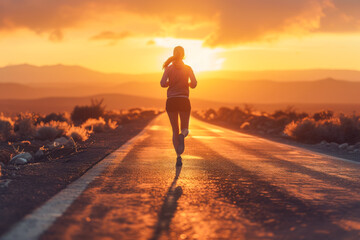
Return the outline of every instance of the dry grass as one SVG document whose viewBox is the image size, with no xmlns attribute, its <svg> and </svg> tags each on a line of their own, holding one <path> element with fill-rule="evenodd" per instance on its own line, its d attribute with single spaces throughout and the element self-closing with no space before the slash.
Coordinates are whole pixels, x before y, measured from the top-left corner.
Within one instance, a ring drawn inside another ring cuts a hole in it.
<svg viewBox="0 0 360 240">
<path fill-rule="evenodd" d="M 27 113 L 20 113 L 16 118 L 14 126 L 14 132 L 16 132 L 17 137 L 19 137 L 21 139 L 27 138 L 31 138 L 35 136 L 36 130 L 35 123 L 37 120 L 39 115 Z"/>
<path fill-rule="evenodd" d="M 73 139 L 75 142 L 86 141 L 89 137 L 92 132 L 82 127 L 72 126 L 71 126 L 67 129 L 66 136 L 67 136 Z"/>
<path fill-rule="evenodd" d="M 332 117 L 329 119 L 317 120 L 313 118 L 306 118 L 299 121 L 293 122 L 286 126 L 284 133 L 290 137 L 296 140 L 301 142 L 312 143 L 317 143 L 323 141 L 340 143 L 345 143 L 354 144 L 360 141 L 360 122 L 359 120 L 360 116 L 349 116 L 341 115 L 338 117 Z"/>
<path fill-rule="evenodd" d="M 217 110 L 209 109 L 205 111 L 199 112 L 194 112 L 194 115 L 206 121 L 222 123 L 228 124 L 236 128 L 240 128 L 244 130 L 262 132 L 260 133 L 282 134 L 283 131 L 286 125 L 292 122 L 305 117 L 308 116 L 306 113 L 297 113 L 290 107 L 285 110 L 281 110 L 277 111 L 272 114 L 258 112 L 250 105 L 244 105 L 243 108 L 238 107 L 232 108 L 222 107 Z"/>
<path fill-rule="evenodd" d="M 118 127 L 118 123 L 116 121 L 112 121 L 110 118 L 107 123 L 108 127 L 113 130 L 117 128 Z"/>
<path fill-rule="evenodd" d="M 70 123 L 70 117 L 69 113 L 65 112 L 63 113 L 52 113 L 48 114 L 45 116 L 41 117 L 38 119 L 38 123 L 42 122 L 44 123 L 48 123 L 52 121 L 59 122 L 66 122 Z"/>
<path fill-rule="evenodd" d="M 249 106 L 242 108 L 236 108 L 232 109 L 223 107 L 217 110 L 211 109 L 201 112 L 195 112 L 194 115 L 201 119 L 211 122 L 221 123 L 225 123 L 240 129 L 260 133 L 264 133 L 282 136 L 283 134 L 297 141 L 308 143 L 317 143 L 322 141 L 354 144 L 360 141 L 360 116 L 348 116 L 342 115 L 334 116 L 333 111 L 324 111 L 318 112 L 310 116 L 305 113 L 298 113 L 291 106 L 284 110 L 278 110 L 271 114 L 265 113 L 259 113 Z"/>
<path fill-rule="evenodd" d="M 13 122 L 11 118 L 6 117 L 1 114 L 0 117 L 0 140 L 3 141 L 7 141 L 9 138 L 13 133 L 14 122 Z"/>
<path fill-rule="evenodd" d="M 91 105 L 81 106 L 75 106 L 71 114 L 71 119 L 74 124 L 79 125 L 80 125 L 85 122 L 89 119 L 92 118 L 97 119 L 104 116 L 105 110 L 105 106 L 103 106 L 103 99 L 101 100 L 92 99 L 91 101 Z"/>
<path fill-rule="evenodd" d="M 139 108 L 135 108 L 127 110 L 121 110 L 105 111 L 105 106 L 103 106 L 103 101 L 92 100 L 91 105 L 87 106 L 76 106 L 72 112 L 71 116 L 67 113 L 51 113 L 46 115 L 42 115 L 31 113 L 20 113 L 14 119 L 4 116 L 1 112 L 0 119 L 0 141 L 18 142 L 24 140 L 32 140 L 34 139 L 48 141 L 52 141 L 57 138 L 64 136 L 72 138 L 77 141 L 86 141 L 92 133 L 98 133 L 115 129 L 120 125 L 138 119 L 151 117 L 157 115 L 158 112 L 151 110 L 143 110 Z"/>
<path fill-rule="evenodd" d="M 92 132 L 93 132 L 92 129 L 87 129 L 83 126 L 75 126 L 66 122 L 62 122 L 52 121 L 48 123 L 43 123 L 39 124 L 36 135 L 37 138 L 43 140 L 48 140 L 52 141 L 57 138 L 64 136 L 66 136 L 73 139 L 78 142 L 79 141 L 86 141 L 89 137 Z"/>
<path fill-rule="evenodd" d="M 101 117 L 98 119 L 90 118 L 84 123 L 80 126 L 90 131 L 92 131 L 96 133 L 103 132 L 106 130 L 106 125 L 107 127 L 105 120 Z"/>
<path fill-rule="evenodd" d="M 105 111 L 101 101 L 92 101 L 92 105 L 84 108 L 75 107 L 72 116 L 75 121 L 71 120 L 69 114 L 65 113 L 52 113 L 45 115 L 30 113 L 21 113 L 14 117 L 10 118 L 0 113 L 0 162 L 7 164 L 12 156 L 24 151 L 34 154 L 35 161 L 50 160 L 78 150 L 87 146 L 93 142 L 79 143 L 89 139 L 91 135 L 116 129 L 119 125 L 138 119 L 146 119 L 155 116 L 158 112 L 151 110 L 145 110 L 138 109 Z M 69 144 L 60 146 L 58 140 L 54 142 L 55 138 L 63 138 L 70 141 L 74 145 L 72 150 Z M 80 112 L 85 110 L 85 116 L 79 116 Z M 42 154 L 35 155 L 41 149 Z"/>
</svg>

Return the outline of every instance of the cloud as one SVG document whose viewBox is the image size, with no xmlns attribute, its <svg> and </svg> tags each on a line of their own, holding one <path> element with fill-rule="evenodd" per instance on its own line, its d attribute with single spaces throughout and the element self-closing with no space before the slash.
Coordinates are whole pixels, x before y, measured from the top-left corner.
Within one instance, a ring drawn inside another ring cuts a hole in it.
<svg viewBox="0 0 360 240">
<path fill-rule="evenodd" d="M 126 31 L 118 33 L 117 33 L 110 31 L 104 31 L 100 33 L 92 37 L 91 36 L 91 40 L 120 40 L 125 38 L 131 36 L 131 33 Z"/>
<path fill-rule="evenodd" d="M 62 31 L 58 30 L 56 30 L 52 31 L 49 35 L 49 40 L 53 42 L 61 42 L 63 39 L 63 35 Z"/>
<path fill-rule="evenodd" d="M 0 31 L 10 31 L 18 29 L 29 29 L 40 34 L 47 33 L 51 41 L 60 41 L 63 37 L 63 30 L 71 28 L 90 28 L 87 24 L 92 21 L 102 21 L 104 16 L 111 19 L 113 23 L 126 24 L 126 19 L 122 18 L 125 14 L 131 14 L 141 19 L 144 25 L 149 24 L 149 19 L 158 23 L 153 27 L 157 29 L 148 33 L 148 37 L 158 37 L 156 36 L 204 39 L 207 46 L 234 45 L 248 42 L 273 40 L 285 35 L 301 35 L 315 33 L 327 33 L 360 32 L 360 0 L 303 0 L 299 1 L 287 0 L 190 0 L 176 1 L 154 0 L 150 1 L 146 0 L 106 0 L 102 1 L 90 0 L 16 0 L 0 0 Z M 92 40 L 109 40 L 116 41 L 123 38 L 122 33 L 107 31 L 92 37 Z M 136 35 L 142 35 L 143 27 L 129 30 Z"/>
<path fill-rule="evenodd" d="M 119 33 L 111 31 L 103 31 L 98 34 L 91 37 L 90 40 L 97 41 L 108 41 L 108 45 L 111 46 L 113 46 L 117 44 L 119 40 L 125 39 L 126 38 L 133 35 L 131 33 L 127 31 L 119 32 Z"/>
<path fill-rule="evenodd" d="M 317 30 L 320 32 L 335 32 L 339 33 L 348 32 L 360 32 L 360 1 L 356 0 L 332 0 L 332 8 L 328 8 L 325 12 L 325 16 L 321 20 L 320 26 L 322 26 Z"/>
</svg>

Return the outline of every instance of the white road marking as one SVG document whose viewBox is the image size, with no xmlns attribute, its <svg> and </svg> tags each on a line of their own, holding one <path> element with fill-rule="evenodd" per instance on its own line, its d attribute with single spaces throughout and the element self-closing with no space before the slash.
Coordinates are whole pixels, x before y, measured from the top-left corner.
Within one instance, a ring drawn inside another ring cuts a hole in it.
<svg viewBox="0 0 360 240">
<path fill-rule="evenodd" d="M 118 149 L 95 165 L 82 176 L 54 196 L 41 206 L 25 217 L 0 238 L 0 240 L 22 240 L 20 239 L 33 240 L 38 239 L 55 221 L 58 217 L 62 216 L 67 209 L 95 178 L 101 174 L 108 166 L 119 164 L 132 149 L 136 143 L 142 140 L 146 137 L 146 133 L 153 123 L 158 118 L 156 118 L 147 125 L 140 133 L 128 141 Z"/>
</svg>

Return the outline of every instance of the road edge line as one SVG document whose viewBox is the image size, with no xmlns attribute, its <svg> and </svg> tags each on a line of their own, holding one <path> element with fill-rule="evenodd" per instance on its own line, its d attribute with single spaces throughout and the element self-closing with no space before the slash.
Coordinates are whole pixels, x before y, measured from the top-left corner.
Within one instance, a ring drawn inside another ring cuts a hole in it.
<svg viewBox="0 0 360 240">
<path fill-rule="evenodd" d="M 33 240 L 37 239 L 55 222 L 58 217 L 61 217 L 68 208 L 84 191 L 90 183 L 106 169 L 111 165 L 120 163 L 133 148 L 135 143 L 143 139 L 145 134 L 153 123 L 158 117 L 157 116 L 147 124 L 147 126 L 139 133 L 130 139 L 117 149 L 93 166 L 75 181 L 71 183 L 65 188 L 52 197 L 43 204 L 14 225 L 8 232 L 5 232 L 3 236 L 0 236 L 0 240 L 15 240 L 24 239 Z"/>
</svg>

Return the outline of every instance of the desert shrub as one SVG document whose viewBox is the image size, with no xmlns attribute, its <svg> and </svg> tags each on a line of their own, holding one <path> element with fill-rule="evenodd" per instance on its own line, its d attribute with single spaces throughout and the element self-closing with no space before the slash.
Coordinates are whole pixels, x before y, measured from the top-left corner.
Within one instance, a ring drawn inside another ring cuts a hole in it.
<svg viewBox="0 0 360 240">
<path fill-rule="evenodd" d="M 5 149 L 0 149 L 0 162 L 1 162 L 5 164 L 7 164 L 10 160 L 13 154 L 14 153 L 9 150 Z M 0 169 L 0 178 L 1 176 L 1 167 Z"/>
<path fill-rule="evenodd" d="M 242 110 L 237 107 L 235 107 L 232 111 L 229 117 L 231 117 L 227 120 L 234 124 L 239 125 L 241 125 L 248 117 L 248 115 Z"/>
<path fill-rule="evenodd" d="M 309 116 L 307 113 L 300 113 L 296 112 L 292 106 L 288 106 L 285 110 L 278 110 L 274 112 L 271 116 L 272 117 L 275 119 L 282 119 L 281 121 L 290 123 L 290 122 L 299 120 L 305 118 Z"/>
<path fill-rule="evenodd" d="M 64 135 L 69 127 L 69 125 L 65 122 L 60 122 L 52 121 L 48 123 L 40 123 L 37 127 L 37 129 L 35 135 L 36 138 L 42 140 L 48 140 L 52 141 L 56 138 L 63 136 L 65 136 Z"/>
<path fill-rule="evenodd" d="M 110 120 L 110 119 L 114 121 L 119 122 L 121 121 L 121 117 L 122 115 L 121 111 L 117 110 L 108 110 L 110 111 L 106 111 L 103 116 L 104 120 L 106 121 Z"/>
<path fill-rule="evenodd" d="M 42 126 L 37 129 L 35 137 L 38 139 L 43 140 L 48 140 L 52 141 L 57 138 L 63 135 L 63 131 L 60 130 L 54 127 L 50 126 Z"/>
<path fill-rule="evenodd" d="M 255 109 L 253 105 L 249 104 L 244 104 L 244 105 L 243 109 L 244 107 L 244 112 L 248 115 L 252 115 Z"/>
<path fill-rule="evenodd" d="M 286 126 L 284 133 L 294 139 L 302 142 L 311 143 L 315 143 L 320 142 L 324 140 L 328 142 L 345 143 L 354 144 L 360 140 L 360 124 L 358 116 L 354 116 L 350 117 L 342 115 L 341 117 L 316 121 L 315 119 L 311 118 L 306 118 L 301 120 L 297 122 L 293 122 Z"/>
<path fill-rule="evenodd" d="M 354 116 L 356 115 L 350 116 L 340 115 L 339 118 L 340 123 L 341 127 L 341 133 L 344 140 L 343 141 L 351 144 L 355 144 L 356 142 L 360 141 L 360 122 L 359 120 L 360 116 Z"/>
<path fill-rule="evenodd" d="M 330 119 L 334 116 L 334 112 L 332 111 L 326 110 L 324 111 L 318 112 L 313 114 L 313 119 L 316 121 Z"/>
<path fill-rule="evenodd" d="M 106 128 L 106 123 L 104 119 L 100 117 L 99 119 L 95 119 L 91 118 L 86 121 L 86 122 L 82 124 L 82 127 L 90 131 L 92 131 L 96 133 L 100 132 L 104 132 Z"/>
<path fill-rule="evenodd" d="M 241 124 L 240 129 L 247 130 L 251 129 L 250 128 L 250 123 L 248 122 L 243 122 L 245 123 Z"/>
<path fill-rule="evenodd" d="M 317 133 L 316 130 L 316 122 L 309 118 L 305 118 L 298 122 L 292 122 L 285 127 L 284 132 L 286 134 L 292 138 L 299 141 L 306 142 L 318 142 L 320 138 Z"/>
<path fill-rule="evenodd" d="M 107 123 L 108 127 L 111 129 L 116 129 L 118 127 L 118 123 L 116 121 L 112 121 L 110 118 Z"/>
<path fill-rule="evenodd" d="M 71 138 L 76 142 L 85 141 L 88 139 L 91 132 L 86 129 L 82 127 L 70 126 L 72 127 L 69 127 L 66 133 L 67 136 Z"/>
<path fill-rule="evenodd" d="M 232 111 L 232 109 L 225 107 L 221 107 L 217 112 L 217 119 L 220 120 L 225 121 L 230 118 Z"/>
<path fill-rule="evenodd" d="M 156 112 L 153 110 L 143 110 L 142 112 L 141 110 L 140 116 L 144 118 L 151 117 L 156 115 Z"/>
<path fill-rule="evenodd" d="M 39 118 L 38 122 L 48 123 L 52 121 L 61 122 L 69 122 L 69 118 L 68 113 L 51 113 L 43 117 Z"/>
<path fill-rule="evenodd" d="M 25 118 L 18 119 L 16 120 L 14 129 L 16 129 L 16 135 L 22 138 L 28 138 L 26 139 L 32 138 L 34 137 L 36 130 L 36 128 L 34 124 L 34 120 L 32 118 L 28 117 L 23 117 Z"/>
<path fill-rule="evenodd" d="M 39 118 L 39 115 L 32 113 L 19 113 L 15 119 L 14 128 L 14 132 L 16 132 L 17 136 L 22 137 L 33 137 L 33 136 L 35 132 L 35 125 Z"/>
<path fill-rule="evenodd" d="M 275 120 L 272 119 L 272 118 L 265 116 L 261 115 L 263 116 L 252 116 L 252 117 L 249 122 L 250 122 L 250 129 L 265 131 L 266 131 L 271 128 L 275 125 Z"/>
<path fill-rule="evenodd" d="M 132 119 L 130 115 L 128 114 L 124 115 L 123 114 L 120 118 L 120 122 L 124 124 L 127 123 L 129 123 Z"/>
<path fill-rule="evenodd" d="M 82 126 L 78 127 L 71 125 L 70 126 L 67 122 L 63 122 L 51 121 L 48 123 L 40 123 L 37 127 L 36 133 L 35 136 L 37 139 L 44 140 L 48 140 L 52 141 L 56 139 L 57 138 L 64 136 L 72 137 L 75 141 L 83 141 L 87 140 L 89 136 L 92 131 L 86 129 Z"/>
<path fill-rule="evenodd" d="M 13 133 L 14 122 L 13 122 L 11 118 L 8 118 L 2 115 L 0 115 L 0 140 L 2 141 L 6 141 Z"/>
<path fill-rule="evenodd" d="M 276 119 L 283 118 L 287 117 L 287 113 L 285 111 L 281 110 L 276 110 L 271 116 Z"/>
<path fill-rule="evenodd" d="M 212 120 L 216 118 L 217 116 L 217 114 L 215 110 L 210 108 L 211 109 L 209 109 L 203 114 L 203 118 L 205 118 L 207 120 Z"/>
<path fill-rule="evenodd" d="M 107 123 L 107 127 L 108 127 L 112 129 L 116 128 L 119 124 L 124 124 L 136 119 L 142 119 L 151 117 L 156 115 L 159 114 L 159 111 L 149 110 L 143 110 L 140 108 L 131 108 L 133 109 L 125 110 L 115 110 L 105 111 L 102 117 L 105 121 Z"/>
<path fill-rule="evenodd" d="M 304 113 L 298 113 L 295 118 L 297 120 L 303 119 L 309 117 L 309 114 L 307 113 L 302 112 Z"/>
<path fill-rule="evenodd" d="M 142 109 L 140 108 L 131 108 L 133 109 L 129 109 L 127 113 L 128 114 L 125 114 L 128 121 L 134 120 L 139 118 L 141 117 Z"/>
<path fill-rule="evenodd" d="M 294 120 L 287 118 L 289 117 L 284 116 L 283 117 L 279 117 L 274 119 L 274 128 L 279 131 L 282 132 L 286 126 L 292 122 Z"/>
<path fill-rule="evenodd" d="M 129 113 L 136 114 L 140 114 L 142 110 L 141 108 L 132 108 L 128 110 Z"/>
<path fill-rule="evenodd" d="M 100 117 L 103 117 L 105 109 L 105 106 L 103 106 L 103 99 L 99 101 L 97 100 L 92 99 L 91 101 L 91 105 L 89 106 L 75 106 L 71 114 L 71 120 L 77 125 L 79 125 L 83 123 L 88 119 L 92 118 L 97 119 Z"/>
</svg>

